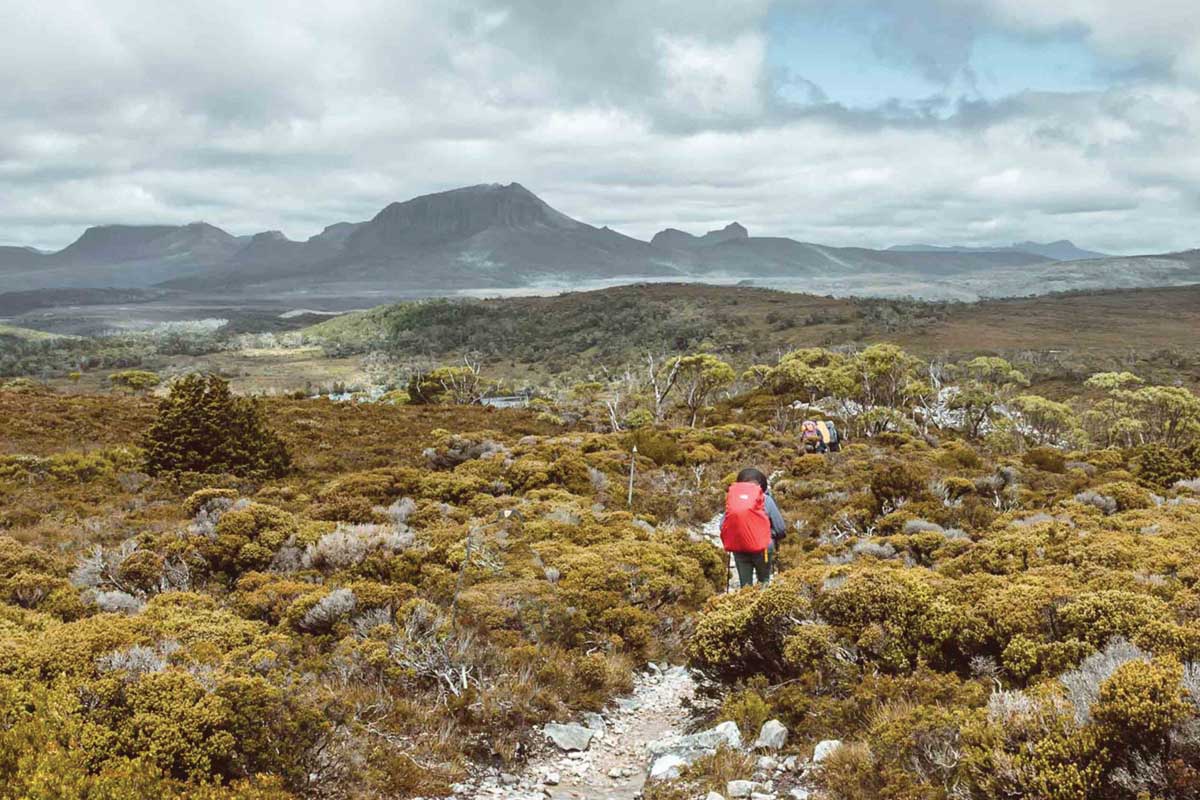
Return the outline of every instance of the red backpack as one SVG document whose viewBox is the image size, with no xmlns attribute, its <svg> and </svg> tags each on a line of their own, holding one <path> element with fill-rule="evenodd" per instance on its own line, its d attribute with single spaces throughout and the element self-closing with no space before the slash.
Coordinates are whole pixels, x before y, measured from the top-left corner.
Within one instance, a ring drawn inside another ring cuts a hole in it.
<svg viewBox="0 0 1200 800">
<path fill-rule="evenodd" d="M 727 552 L 742 553 L 757 553 L 765 551 L 770 543 L 771 533 L 770 522 L 765 509 L 765 493 L 757 482 L 732 483 L 727 493 L 725 514 L 721 527 L 721 537 L 724 548 Z"/>
</svg>

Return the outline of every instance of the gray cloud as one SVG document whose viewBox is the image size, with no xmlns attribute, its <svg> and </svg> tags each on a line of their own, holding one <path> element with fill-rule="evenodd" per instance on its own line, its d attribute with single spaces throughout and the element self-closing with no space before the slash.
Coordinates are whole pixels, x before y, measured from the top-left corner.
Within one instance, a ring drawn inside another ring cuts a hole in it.
<svg viewBox="0 0 1200 800">
<path fill-rule="evenodd" d="M 889 60 L 912 67 L 929 80 L 948 85 L 962 78 L 973 85 L 975 77 L 969 66 L 972 48 L 980 27 L 978 16 L 963 9 L 948 8 L 938 3 L 926 3 L 918 1 L 910 4 L 887 4 L 885 21 L 873 34 L 873 46 L 876 53 Z"/>
<path fill-rule="evenodd" d="M 961 79 L 974 36 L 998 28 L 1037 38 L 1070 29 L 1105 57 L 1149 67 L 1106 91 L 1066 94 L 1025 93 L 990 103 L 944 94 L 862 110 L 846 109 L 809 80 L 768 63 L 769 2 L 618 1 L 606 4 L 489 0 L 355 0 L 321 3 L 69 0 L 51 15 L 31 0 L 2 0 L 7 30 L 0 71 L 9 78 L 0 99 L 0 242 L 62 247 L 90 223 L 210 221 L 239 234 L 275 227 L 303 239 L 333 221 L 366 219 L 389 201 L 463 184 L 518 180 L 570 215 L 646 237 L 666 225 L 701 230 L 738 219 L 756 232 L 840 244 L 886 245 L 911 239 L 965 243 L 1071 237 L 1090 247 L 1140 251 L 1190 247 L 1200 160 L 1193 143 L 1200 132 L 1200 41 L 1168 0 L 1149 0 L 1140 23 L 1114 0 L 1098 0 L 1070 13 L 1030 0 L 931 0 L 910 4 L 873 0 L 887 21 L 874 44 L 892 63 L 947 84 Z"/>
</svg>

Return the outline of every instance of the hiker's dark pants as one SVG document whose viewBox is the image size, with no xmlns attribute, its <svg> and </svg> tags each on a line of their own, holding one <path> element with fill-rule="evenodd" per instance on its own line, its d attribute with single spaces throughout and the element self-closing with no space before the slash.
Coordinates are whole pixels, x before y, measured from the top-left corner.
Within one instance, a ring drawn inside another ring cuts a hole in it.
<svg viewBox="0 0 1200 800">
<path fill-rule="evenodd" d="M 771 567 L 768 561 L 768 550 L 756 553 L 733 553 L 734 562 L 741 587 L 753 585 L 756 577 L 759 584 L 764 584 L 770 580 Z"/>
</svg>

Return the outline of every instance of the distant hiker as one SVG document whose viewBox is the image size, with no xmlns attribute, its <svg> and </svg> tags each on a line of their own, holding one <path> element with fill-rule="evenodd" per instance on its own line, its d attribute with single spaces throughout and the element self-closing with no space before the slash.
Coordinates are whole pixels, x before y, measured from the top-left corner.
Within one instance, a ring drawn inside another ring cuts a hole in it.
<svg viewBox="0 0 1200 800">
<path fill-rule="evenodd" d="M 827 451 L 827 447 L 822 438 L 816 422 L 812 420 L 806 420 L 802 423 L 801 438 L 803 448 L 806 453 L 823 453 Z"/>
<path fill-rule="evenodd" d="M 786 535 L 786 524 L 774 500 L 768 492 L 768 479 L 760 470 L 748 468 L 742 470 L 727 491 L 725 512 L 720 525 L 722 543 L 725 550 L 732 554 L 741 587 L 753 585 L 756 577 L 759 584 L 768 582 L 774 565 L 776 545 Z"/>
<path fill-rule="evenodd" d="M 840 435 L 832 421 L 819 421 L 807 420 L 802 423 L 801 436 L 802 447 L 806 453 L 817 453 L 838 452 L 840 448 Z"/>
<path fill-rule="evenodd" d="M 840 435 L 832 421 L 818 421 L 817 426 L 818 432 L 821 436 L 824 443 L 825 447 L 828 452 L 840 452 Z"/>
<path fill-rule="evenodd" d="M 827 421 L 826 426 L 829 432 L 829 438 L 826 444 L 829 448 L 829 452 L 841 452 L 841 433 L 834 425 L 833 421 Z"/>
</svg>

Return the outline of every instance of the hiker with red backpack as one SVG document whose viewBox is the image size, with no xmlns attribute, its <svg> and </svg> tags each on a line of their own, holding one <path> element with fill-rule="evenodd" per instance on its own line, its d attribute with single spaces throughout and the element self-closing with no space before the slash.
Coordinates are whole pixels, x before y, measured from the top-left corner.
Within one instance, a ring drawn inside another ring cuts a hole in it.
<svg viewBox="0 0 1200 800">
<path fill-rule="evenodd" d="M 768 478 L 755 467 L 742 470 L 727 491 L 725 512 L 720 525 L 722 543 L 726 551 L 732 553 L 741 588 L 752 585 L 756 577 L 759 585 L 768 582 L 774 565 L 776 545 L 786 534 L 787 526 L 773 498 L 769 493 Z"/>
</svg>

